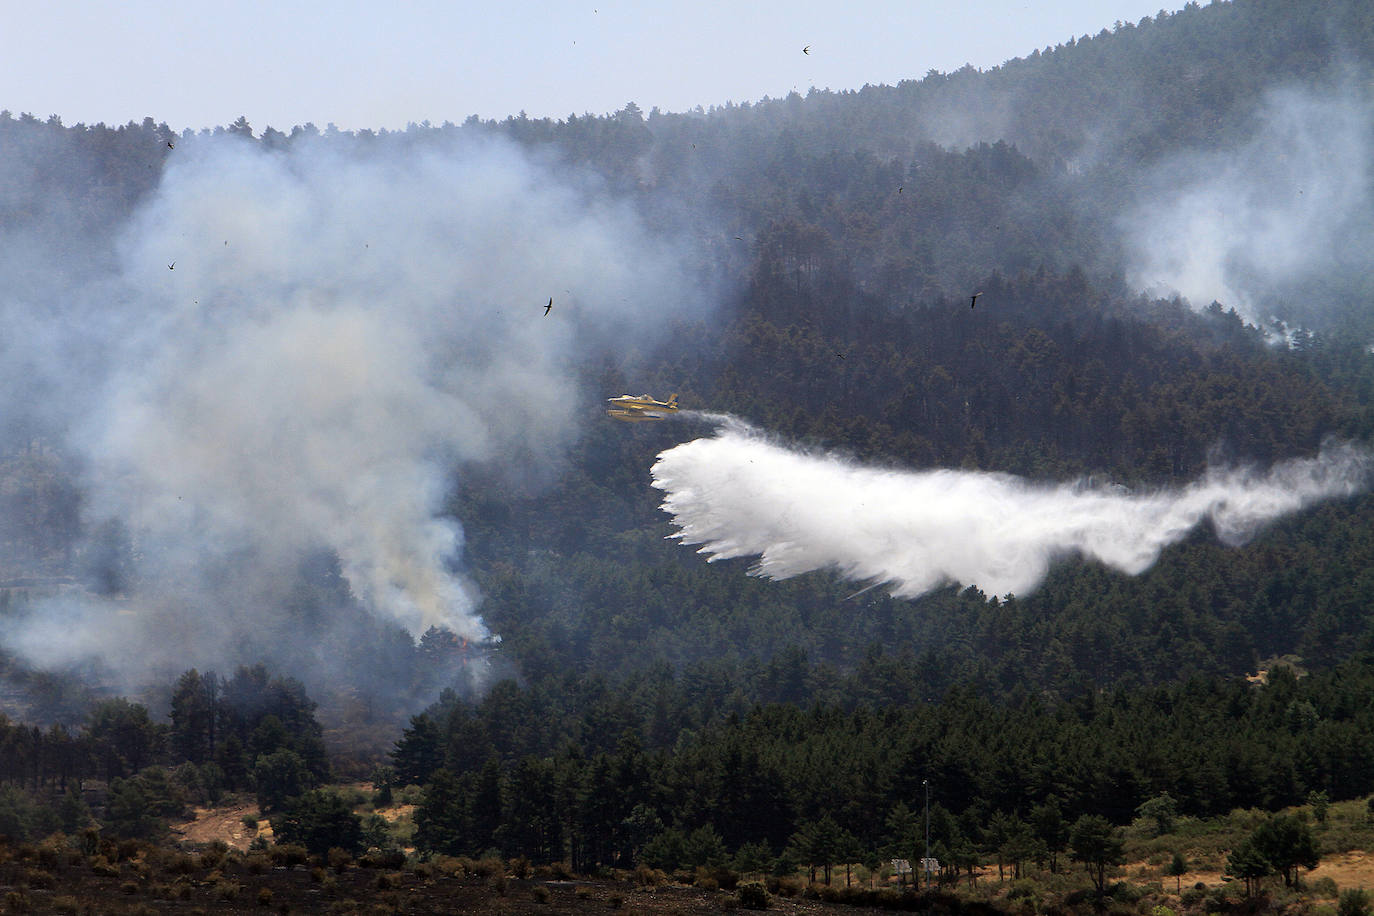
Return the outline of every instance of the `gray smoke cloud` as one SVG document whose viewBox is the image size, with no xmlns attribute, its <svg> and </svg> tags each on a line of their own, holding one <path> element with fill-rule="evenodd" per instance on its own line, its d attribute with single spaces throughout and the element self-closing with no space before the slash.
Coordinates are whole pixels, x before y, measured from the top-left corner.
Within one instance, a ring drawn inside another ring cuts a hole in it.
<svg viewBox="0 0 1374 916">
<path fill-rule="evenodd" d="M 1368 453 L 1351 445 L 1329 445 L 1316 458 L 1288 461 L 1262 473 L 1245 469 L 1214 470 L 1185 488 L 1137 495 L 1118 487 L 1034 484 L 1007 474 L 946 470 L 916 472 L 865 467 L 838 456 L 803 452 L 772 443 L 756 432 L 736 425 L 661 452 L 652 468 L 653 485 L 664 491 L 662 507 L 678 530 L 673 536 L 714 560 L 757 556 L 751 573 L 778 580 L 825 569 L 854 582 L 886 584 L 895 596 L 912 598 L 949 584 L 976 586 L 991 595 L 1024 594 L 1039 586 L 1056 560 L 1080 555 L 1134 576 L 1148 569 L 1166 548 L 1208 520 L 1226 545 L 1244 544 L 1267 523 L 1324 499 L 1353 495 L 1367 487 L 1371 462 Z"/>
<path fill-rule="evenodd" d="M 1200 310 L 1215 300 L 1260 326 L 1275 318 L 1309 322 L 1337 317 L 1349 295 L 1349 277 L 1363 278 L 1374 231 L 1371 204 L 1371 164 L 1374 160 L 1374 100 L 1359 82 L 1350 78 L 1334 89 L 1289 88 L 1267 92 L 1255 117 L 1257 128 L 1248 140 L 1234 148 L 1169 158 L 1148 175 L 1136 204 L 1119 221 L 1133 260 L 1129 278 L 1140 288 L 1163 294 L 1181 294 Z"/>
<path fill-rule="evenodd" d="M 367 609 L 417 635 L 436 624 L 472 640 L 488 636 L 474 588 L 459 572 L 464 533 L 443 508 L 463 468 L 482 465 L 513 481 L 549 473 L 540 466 L 577 436 L 578 371 L 609 342 L 630 334 L 647 346 L 667 316 L 689 313 L 707 301 L 707 292 L 685 280 L 681 246 L 655 236 L 633 210 L 586 177 L 569 173 L 499 140 L 469 138 L 398 149 L 316 139 L 273 152 L 231 136 L 179 142 L 156 192 L 107 245 L 108 270 L 5 299 L 3 310 L 40 331 L 23 347 L 11 341 L 0 356 L 45 380 L 54 393 L 43 408 L 82 463 L 87 527 L 117 519 L 135 541 L 136 585 L 116 601 L 70 597 L 41 604 L 4 634 L 4 645 L 47 667 L 94 655 L 125 671 L 147 670 L 158 664 L 226 663 L 244 634 L 279 617 L 303 559 L 324 550 L 336 556 L 351 592 Z M 45 252 L 50 265 L 83 259 L 88 252 Z"/>
</svg>

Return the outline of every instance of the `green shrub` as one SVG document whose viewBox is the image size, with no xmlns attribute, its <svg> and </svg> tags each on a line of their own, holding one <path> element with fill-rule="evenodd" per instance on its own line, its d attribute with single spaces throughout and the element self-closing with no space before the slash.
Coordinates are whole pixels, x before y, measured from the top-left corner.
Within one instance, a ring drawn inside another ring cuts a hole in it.
<svg viewBox="0 0 1374 916">
<path fill-rule="evenodd" d="M 221 841 L 216 841 L 200 853 L 199 861 L 200 867 L 206 871 L 222 867 L 227 856 L 228 846 Z"/>
<path fill-rule="evenodd" d="M 1310 884 L 1309 888 L 1313 896 L 1328 899 L 1336 899 L 1339 895 L 1339 889 L 1334 879 L 1328 876 L 1323 876 L 1316 879 Z"/>
<path fill-rule="evenodd" d="M 120 869 L 116 865 L 112 865 L 103 855 L 98 855 L 91 861 L 91 868 L 93 873 L 101 877 L 118 877 L 120 873 Z"/>
<path fill-rule="evenodd" d="M 635 869 L 634 877 L 637 884 L 646 887 L 660 887 L 668 882 L 668 875 L 660 869 L 653 868 L 642 863 Z"/>
<path fill-rule="evenodd" d="M 767 887 L 771 892 L 779 896 L 793 898 L 801 896 L 806 887 L 805 879 L 795 876 L 770 878 L 768 882 Z"/>
<path fill-rule="evenodd" d="M 1226 912 L 1232 908 L 1233 901 L 1225 885 L 1217 888 L 1209 889 L 1206 894 L 1203 903 L 1204 910 L 1209 913 Z"/>
<path fill-rule="evenodd" d="M 1123 881 L 1112 885 L 1108 890 L 1108 895 L 1114 900 L 1120 903 L 1133 904 L 1137 903 L 1141 898 L 1141 892 L 1137 888 L 1130 884 Z"/>
<path fill-rule="evenodd" d="M 737 897 L 739 905 L 745 908 L 760 910 L 768 908 L 770 898 L 766 886 L 760 882 L 753 881 L 740 884 L 737 890 Z"/>
<path fill-rule="evenodd" d="M 728 868 L 721 866 L 708 866 L 702 865 L 695 869 L 692 882 L 695 886 L 715 890 L 719 889 L 734 890 L 738 883 L 738 875 Z"/>
<path fill-rule="evenodd" d="M 479 877 L 487 878 L 497 874 L 505 874 L 505 864 L 499 858 L 493 857 L 485 857 L 475 862 L 473 866 L 472 871 Z"/>
<path fill-rule="evenodd" d="M 345 793 L 330 788 L 310 791 L 282 803 L 281 809 L 271 817 L 274 834 L 282 841 L 303 846 L 312 853 L 324 855 L 332 846 L 355 852 L 363 847 L 361 819 L 354 813 Z"/>
<path fill-rule="evenodd" d="M 58 869 L 63 863 L 64 857 L 64 851 L 53 844 L 52 839 L 40 845 L 35 852 L 38 864 L 44 868 L 50 870 Z"/>
<path fill-rule="evenodd" d="M 462 878 L 468 874 L 468 862 L 462 858 L 440 855 L 433 858 L 430 862 L 430 867 L 436 870 L 439 874 L 451 877 Z"/>
<path fill-rule="evenodd" d="M 1371 898 L 1369 893 L 1363 888 L 1353 888 L 1340 892 L 1337 910 L 1339 916 L 1367 916 L 1370 912 Z"/>
<path fill-rule="evenodd" d="M 275 866 L 293 867 L 297 865 L 304 865 L 308 860 L 308 852 L 304 846 L 292 844 L 279 844 L 271 847 L 269 853 L 271 860 Z"/>
<path fill-rule="evenodd" d="M 397 869 L 403 867 L 405 863 L 405 853 L 400 850 L 391 850 L 369 849 L 358 861 L 359 865 L 369 868 L 388 869 Z"/>
</svg>

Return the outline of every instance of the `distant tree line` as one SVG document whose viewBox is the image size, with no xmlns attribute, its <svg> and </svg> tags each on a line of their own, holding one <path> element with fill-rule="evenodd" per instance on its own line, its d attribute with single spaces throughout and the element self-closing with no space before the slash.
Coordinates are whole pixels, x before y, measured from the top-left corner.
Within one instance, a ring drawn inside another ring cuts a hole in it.
<svg viewBox="0 0 1374 916">
<path fill-rule="evenodd" d="M 155 722 L 144 705 L 120 697 L 96 701 L 79 730 L 56 724 L 45 730 L 0 718 L 0 832 L 20 839 L 61 828 L 71 834 L 92 821 L 91 798 L 100 822 L 118 835 L 155 838 L 165 829 L 166 818 L 182 813 L 189 802 L 214 803 L 226 792 L 254 791 L 265 811 L 276 811 L 331 778 L 315 704 L 296 679 L 274 675 L 261 665 L 240 668 L 227 678 L 191 670 L 182 675 L 172 689 L 170 723 Z"/>
<path fill-rule="evenodd" d="M 449 696 L 412 721 L 392 753 L 396 783 L 424 786 L 415 842 L 433 851 L 476 856 L 490 849 L 543 862 L 568 858 L 579 869 L 644 862 L 670 868 L 738 857 L 823 864 L 815 848 L 840 849 L 829 861 L 858 861 L 875 854 L 918 858 L 924 851 L 918 816 L 929 784 L 932 849 L 949 866 L 985 860 L 1013 870 L 1032 859 L 1053 867 L 1070 847 L 1074 825 L 1087 816 L 1122 825 L 1137 816 L 1216 815 L 1241 806 L 1272 810 L 1301 803 L 1315 792 L 1336 800 L 1374 793 L 1374 711 L 1365 700 L 1374 690 L 1374 656 L 1366 654 L 1305 678 L 1278 666 L 1261 686 L 1238 679 L 1195 679 L 1174 686 L 1091 693 L 1075 701 L 1051 704 L 1030 693 L 1006 701 L 988 700 L 969 687 L 953 689 L 935 702 L 822 704 L 750 703 L 755 683 L 706 684 L 686 678 L 643 680 L 613 691 L 567 679 L 561 693 L 501 684 L 477 704 Z"/>
</svg>

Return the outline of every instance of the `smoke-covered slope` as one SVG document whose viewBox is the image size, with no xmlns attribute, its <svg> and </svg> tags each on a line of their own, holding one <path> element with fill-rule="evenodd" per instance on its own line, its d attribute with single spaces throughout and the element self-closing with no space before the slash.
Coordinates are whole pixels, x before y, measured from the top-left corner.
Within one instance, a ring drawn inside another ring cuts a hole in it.
<svg viewBox="0 0 1374 916">
<path fill-rule="evenodd" d="M 1245 1 L 1190 8 L 977 73 L 691 113 L 452 125 L 389 134 L 228 130 L 175 138 L 150 121 L 115 131 L 1 117 L 0 209 L 7 336 L 0 344 L 6 479 L 5 569 L 80 580 L 80 596 L 28 605 L 5 621 L 4 645 L 42 667 L 94 656 L 129 673 L 290 649 L 292 662 L 351 676 L 371 639 L 403 668 L 407 643 L 431 625 L 505 638 L 504 656 L 521 673 L 774 656 L 798 645 L 823 662 L 850 667 L 875 642 L 956 655 L 935 680 L 1001 664 L 1004 679 L 1164 678 L 1168 652 L 1192 670 L 1237 672 L 1271 651 L 1347 652 L 1367 631 L 1351 609 L 1371 595 L 1333 567 L 1361 568 L 1370 534 L 1346 503 L 1280 523 L 1245 549 L 1219 550 L 1207 529 L 1172 547 L 1139 579 L 1081 561 L 1050 567 L 1046 586 L 1008 605 L 942 590 L 914 603 L 854 591 L 823 573 L 767 584 L 662 541 L 672 530 L 648 478 L 656 456 L 710 430 L 685 424 L 610 425 L 595 405 L 609 394 L 680 391 L 687 406 L 742 415 L 795 449 L 836 450 L 905 474 L 939 468 L 1018 475 L 1045 486 L 1184 492 L 1211 469 L 1311 460 L 1325 440 L 1367 437 L 1374 380 L 1363 341 L 1329 329 L 1373 327 L 1360 253 L 1368 249 L 1368 9 L 1336 1 L 1301 7 Z M 1089 651 L 1124 631 L 1111 666 Z M 1000 596 L 1022 580 L 981 583 Z M 1290 322 L 1264 342 L 1271 315 Z"/>
</svg>

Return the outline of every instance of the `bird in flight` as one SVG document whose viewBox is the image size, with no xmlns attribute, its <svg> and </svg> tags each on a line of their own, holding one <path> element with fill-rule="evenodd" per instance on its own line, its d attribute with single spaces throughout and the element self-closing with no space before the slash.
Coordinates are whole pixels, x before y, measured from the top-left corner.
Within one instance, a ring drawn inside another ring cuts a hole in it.
<svg viewBox="0 0 1374 916">
<path fill-rule="evenodd" d="M 174 149 L 174 145 L 173 141 L 169 140 L 167 142 L 167 147 L 170 149 Z"/>
<path fill-rule="evenodd" d="M 550 312 L 552 307 L 553 300 L 551 296 L 545 308 L 545 314 L 546 318 Z"/>
<path fill-rule="evenodd" d="M 168 266 L 169 271 L 174 269 L 175 261 L 172 261 Z"/>
<path fill-rule="evenodd" d="M 979 292 L 972 294 L 970 301 L 970 307 L 971 309 L 975 307 L 977 298 L 983 294 L 980 290 Z"/>
<path fill-rule="evenodd" d="M 802 50 L 804 54 L 809 55 L 810 47 L 812 46 L 808 45 L 802 49 Z"/>
</svg>

